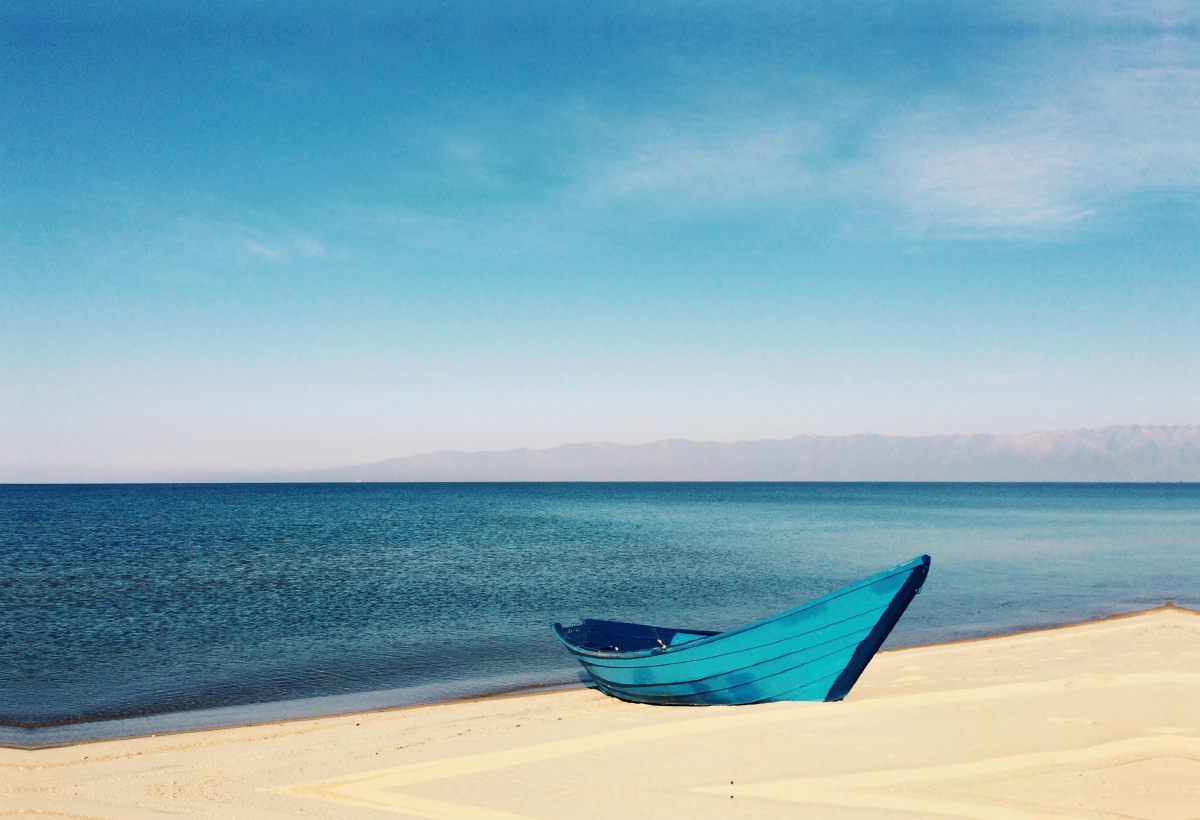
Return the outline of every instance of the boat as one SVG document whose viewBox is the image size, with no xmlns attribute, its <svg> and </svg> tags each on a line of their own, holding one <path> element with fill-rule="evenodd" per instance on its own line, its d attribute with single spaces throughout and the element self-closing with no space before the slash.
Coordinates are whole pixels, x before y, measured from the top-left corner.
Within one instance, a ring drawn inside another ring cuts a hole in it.
<svg viewBox="0 0 1200 820">
<path fill-rule="evenodd" d="M 782 701 L 839 701 L 847 695 L 926 580 L 931 557 L 923 555 L 784 612 L 725 632 L 670 628 L 594 619 L 570 627 L 554 624 L 555 633 L 603 693 L 625 701 L 670 705 L 730 705 Z"/>
</svg>

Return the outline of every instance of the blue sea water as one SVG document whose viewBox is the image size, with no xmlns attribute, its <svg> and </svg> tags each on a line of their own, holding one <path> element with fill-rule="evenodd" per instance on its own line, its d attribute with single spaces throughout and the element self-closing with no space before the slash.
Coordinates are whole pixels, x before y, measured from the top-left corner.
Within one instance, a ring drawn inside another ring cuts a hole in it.
<svg viewBox="0 0 1200 820">
<path fill-rule="evenodd" d="M 0 742 L 35 743 L 331 713 L 579 681 L 578 668 L 552 635 L 551 623 L 598 617 L 713 629 L 728 628 L 782 610 L 924 552 L 934 556 L 930 578 L 887 644 L 892 647 L 1001 633 L 1163 605 L 1200 606 L 1200 484 L 1104 484 L 586 483 L 582 484 L 315 484 L 1 486 L 0 491 Z"/>
</svg>

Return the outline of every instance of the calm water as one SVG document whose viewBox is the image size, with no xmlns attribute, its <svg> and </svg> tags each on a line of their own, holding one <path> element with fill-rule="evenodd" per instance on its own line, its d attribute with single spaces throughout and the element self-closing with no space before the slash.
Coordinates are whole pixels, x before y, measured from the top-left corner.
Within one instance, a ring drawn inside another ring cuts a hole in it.
<svg viewBox="0 0 1200 820">
<path fill-rule="evenodd" d="M 934 556 L 930 579 L 892 636 L 890 647 L 989 634 L 1175 603 L 1200 607 L 1200 485 L 756 484 L 121 485 L 0 487 L 0 724 L 0 741 L 32 742 L 420 702 L 514 687 L 579 680 L 574 663 L 554 638 L 549 625 L 591 616 L 720 629 L 773 613 L 924 552 Z M 79 722 L 157 714 L 161 717 L 80 727 Z"/>
</svg>

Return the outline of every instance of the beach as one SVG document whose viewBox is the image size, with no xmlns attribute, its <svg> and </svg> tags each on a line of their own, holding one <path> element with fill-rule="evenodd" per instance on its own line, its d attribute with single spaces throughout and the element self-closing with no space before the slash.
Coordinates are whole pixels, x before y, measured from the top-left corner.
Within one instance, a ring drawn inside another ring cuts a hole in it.
<svg viewBox="0 0 1200 820">
<path fill-rule="evenodd" d="M 965 817 L 992 820 L 1137 817 L 1146 820 L 1189 820 L 1200 816 L 1200 613 L 1170 606 L 1092 622 L 1006 636 L 879 653 L 849 696 L 841 703 L 776 703 L 741 707 L 665 708 L 619 702 L 590 689 L 476 700 L 306 720 L 98 742 L 34 750 L 0 749 L 2 815 L 136 819 L 153 817 L 356 818 L 403 816 L 431 818 L 804 817 Z"/>
</svg>

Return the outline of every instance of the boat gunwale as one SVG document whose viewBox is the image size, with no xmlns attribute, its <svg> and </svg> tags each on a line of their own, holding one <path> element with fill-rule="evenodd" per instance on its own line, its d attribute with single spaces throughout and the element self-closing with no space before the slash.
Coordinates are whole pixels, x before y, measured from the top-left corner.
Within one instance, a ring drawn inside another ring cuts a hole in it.
<svg viewBox="0 0 1200 820">
<path fill-rule="evenodd" d="M 674 660 L 668 663 L 655 664 L 651 666 L 615 666 L 597 663 L 592 660 L 580 662 L 587 666 L 594 665 L 603 669 L 638 669 L 645 668 L 662 669 L 687 663 L 695 663 L 729 657 L 741 653 L 772 646 L 817 632 L 881 610 L 886 610 L 891 601 L 881 606 L 856 613 L 840 620 L 826 622 L 815 628 L 804 632 L 790 633 L 782 638 L 765 643 L 757 644 L 702 658 Z M 790 653 L 772 656 L 777 658 Z M 663 657 L 667 654 L 660 652 L 659 657 Z M 873 628 L 874 622 L 871 627 L 867 627 L 867 631 Z M 879 622 L 877 616 L 875 623 Z"/>
<path fill-rule="evenodd" d="M 926 553 L 908 561 L 812 600 L 771 616 L 722 632 L 693 641 L 689 641 L 676 647 L 662 647 L 626 652 L 606 652 L 586 649 L 570 642 L 562 635 L 563 629 L 560 623 L 554 623 L 554 630 L 559 640 L 574 654 L 590 658 L 627 660 L 660 657 L 689 650 L 749 631 L 808 609 L 834 600 L 891 577 L 915 570 L 922 565 L 928 566 L 931 559 Z"/>
</svg>

